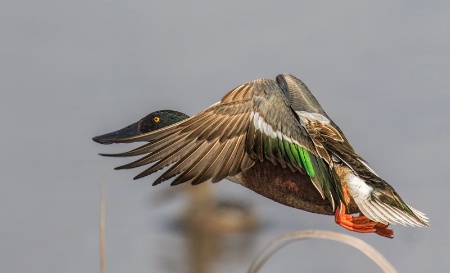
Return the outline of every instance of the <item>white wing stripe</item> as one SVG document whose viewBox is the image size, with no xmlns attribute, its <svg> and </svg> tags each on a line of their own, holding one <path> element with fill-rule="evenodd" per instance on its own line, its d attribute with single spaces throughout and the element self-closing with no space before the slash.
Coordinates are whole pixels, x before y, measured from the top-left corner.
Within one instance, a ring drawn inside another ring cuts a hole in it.
<svg viewBox="0 0 450 273">
<path fill-rule="evenodd" d="M 269 136 L 273 138 L 277 138 L 281 140 L 284 140 L 288 142 L 293 143 L 299 146 L 301 146 L 298 141 L 295 140 L 278 130 L 274 130 L 274 128 L 264 120 L 264 119 L 258 112 L 252 111 L 250 115 L 250 121 L 253 121 L 253 124 L 256 129 Z"/>
</svg>

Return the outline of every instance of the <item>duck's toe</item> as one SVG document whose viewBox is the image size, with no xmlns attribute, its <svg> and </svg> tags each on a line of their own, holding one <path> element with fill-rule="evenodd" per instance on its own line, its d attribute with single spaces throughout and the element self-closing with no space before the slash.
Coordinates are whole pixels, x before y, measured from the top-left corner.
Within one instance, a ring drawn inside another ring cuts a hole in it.
<svg viewBox="0 0 450 273">
<path fill-rule="evenodd" d="M 388 238 L 392 238 L 394 237 L 393 235 L 394 233 L 392 229 L 388 229 L 389 224 L 384 224 L 375 222 L 373 222 L 377 224 L 373 227 L 376 229 L 375 233 L 377 233 L 377 234 Z"/>
<path fill-rule="evenodd" d="M 336 209 L 335 215 L 335 219 L 336 223 L 347 229 L 355 232 L 366 233 L 375 233 L 382 236 L 389 238 L 393 238 L 393 230 L 388 229 L 388 225 L 376 222 L 369 219 L 365 216 L 360 214 L 360 216 L 353 216 L 345 213 L 345 205 L 341 203 L 340 207 Z"/>
</svg>

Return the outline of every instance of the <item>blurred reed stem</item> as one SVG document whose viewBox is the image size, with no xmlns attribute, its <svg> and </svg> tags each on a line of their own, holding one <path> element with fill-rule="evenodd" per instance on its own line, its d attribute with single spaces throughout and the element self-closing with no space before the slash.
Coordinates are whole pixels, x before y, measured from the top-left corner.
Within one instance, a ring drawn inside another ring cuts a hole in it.
<svg viewBox="0 0 450 273">
<path fill-rule="evenodd" d="M 101 273 L 105 273 L 105 196 L 104 198 L 105 192 L 105 183 L 103 182 L 101 183 L 100 194 L 100 267 Z"/>
<path fill-rule="evenodd" d="M 374 248 L 365 242 L 353 236 L 331 231 L 317 230 L 305 230 L 289 233 L 281 235 L 269 242 L 262 250 L 253 261 L 247 273 L 257 273 L 269 258 L 280 249 L 289 244 L 295 241 L 314 238 L 317 239 L 323 239 L 335 241 L 349 245 L 359 250 L 369 257 L 373 261 L 386 273 L 397 273 L 397 272 L 390 262 L 380 253 Z"/>
</svg>

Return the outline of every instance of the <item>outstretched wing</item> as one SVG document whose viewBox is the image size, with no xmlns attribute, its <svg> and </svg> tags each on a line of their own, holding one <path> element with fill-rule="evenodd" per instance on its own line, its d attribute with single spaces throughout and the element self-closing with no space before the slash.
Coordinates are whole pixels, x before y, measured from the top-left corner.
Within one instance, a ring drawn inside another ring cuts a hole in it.
<svg viewBox="0 0 450 273">
<path fill-rule="evenodd" d="M 128 152 L 107 156 L 133 156 L 147 154 L 143 157 L 117 169 L 133 168 L 157 162 L 134 178 L 137 179 L 148 175 L 170 165 L 173 165 L 154 182 L 155 185 L 176 175 L 172 185 L 188 182 L 196 184 L 209 180 L 216 182 L 229 176 L 233 176 L 251 167 L 256 160 L 269 160 L 274 164 L 284 168 L 288 167 L 294 171 L 306 172 L 309 176 L 320 193 L 328 198 L 333 205 L 336 198 L 336 185 L 332 185 L 332 175 L 326 163 L 316 152 L 314 145 L 306 131 L 300 124 L 297 114 L 293 111 L 288 100 L 276 82 L 268 79 L 259 79 L 239 86 L 234 89 L 224 96 L 222 100 L 196 115 L 180 122 L 153 132 L 128 138 L 111 140 L 111 142 L 121 143 L 143 141 L 150 142 L 138 148 Z"/>
<path fill-rule="evenodd" d="M 133 156 L 147 154 L 147 155 L 131 163 L 116 168 L 121 169 L 133 168 L 157 162 L 134 178 L 138 179 L 147 176 L 167 166 L 172 165 L 169 169 L 160 176 L 153 184 L 158 184 L 172 177 L 177 176 L 172 183 L 174 185 L 186 182 L 197 184 L 209 180 L 216 182 L 233 175 L 252 166 L 254 162 L 245 151 L 245 138 L 250 122 L 250 109 L 252 102 L 252 82 L 236 88 L 223 97 L 222 101 L 215 104 L 196 115 L 183 121 L 152 132 L 128 138 L 113 140 L 115 142 L 121 143 L 143 141 L 150 142 L 140 147 L 128 152 L 108 156 Z"/>
</svg>

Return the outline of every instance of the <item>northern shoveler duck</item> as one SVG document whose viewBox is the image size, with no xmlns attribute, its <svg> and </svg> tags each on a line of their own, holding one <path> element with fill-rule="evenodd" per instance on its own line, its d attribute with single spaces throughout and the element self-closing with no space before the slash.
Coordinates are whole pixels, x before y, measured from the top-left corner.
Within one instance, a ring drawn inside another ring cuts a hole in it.
<svg viewBox="0 0 450 273">
<path fill-rule="evenodd" d="M 116 154 L 101 154 L 105 156 L 125 157 L 141 155 L 145 156 L 131 163 L 119 167 L 115 169 L 128 169 L 155 163 L 134 178 L 138 179 L 147 176 L 167 166 L 173 165 L 154 181 L 153 186 L 175 176 L 172 185 L 189 182 L 194 185 L 207 181 L 217 182 L 226 178 L 280 203 L 299 209 L 322 214 L 335 215 L 335 222 L 347 229 L 363 233 L 373 232 L 386 237 L 393 238 L 393 231 L 387 228 L 389 224 L 398 224 L 416 226 L 428 226 L 428 219 L 425 214 L 407 205 L 390 185 L 376 174 L 374 170 L 355 152 L 341 130 L 329 117 L 303 82 L 288 73 L 276 76 L 276 81 L 263 78 L 246 83 L 233 89 L 219 101 L 198 114 L 152 132 L 140 135 L 106 138 L 94 137 L 95 141 L 103 143 L 126 143 L 142 141 L 149 142 L 128 152 Z M 162 120 L 160 116 L 155 116 L 153 126 L 158 127 Z M 355 213 L 360 213 L 360 216 L 351 216 Z"/>
</svg>

